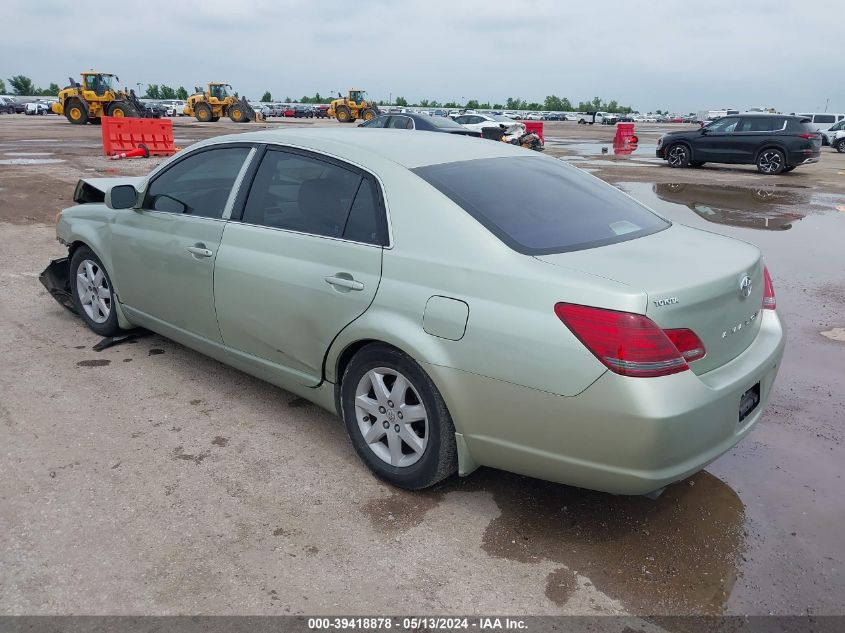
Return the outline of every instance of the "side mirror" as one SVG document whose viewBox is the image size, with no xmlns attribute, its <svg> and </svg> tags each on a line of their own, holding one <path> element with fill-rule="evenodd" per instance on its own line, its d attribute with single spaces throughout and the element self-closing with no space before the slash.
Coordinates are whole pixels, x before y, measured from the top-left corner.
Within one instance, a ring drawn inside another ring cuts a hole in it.
<svg viewBox="0 0 845 633">
<path fill-rule="evenodd" d="M 127 209 L 132 208 L 136 205 L 138 197 L 138 192 L 133 185 L 117 185 L 110 188 L 105 195 L 105 203 L 108 208 L 113 209 Z"/>
<path fill-rule="evenodd" d="M 708 130 L 706 127 L 702 127 L 700 130 L 700 134 L 702 135 L 706 135 L 708 134 Z"/>
</svg>

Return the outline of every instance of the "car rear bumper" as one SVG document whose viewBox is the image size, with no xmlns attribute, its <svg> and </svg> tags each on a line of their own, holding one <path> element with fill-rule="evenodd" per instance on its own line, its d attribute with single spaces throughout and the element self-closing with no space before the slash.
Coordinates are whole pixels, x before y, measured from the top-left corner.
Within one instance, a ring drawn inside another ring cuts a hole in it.
<svg viewBox="0 0 845 633">
<path fill-rule="evenodd" d="M 629 378 L 607 372 L 578 396 L 565 397 L 440 366 L 426 366 L 444 397 L 452 415 L 457 432 L 461 434 L 469 454 L 467 461 L 565 484 L 619 494 L 646 494 L 693 474 L 735 445 L 751 431 L 766 406 L 782 357 L 785 338 L 777 313 L 763 310 L 760 332 L 752 345 L 729 363 L 699 376 L 689 371 L 659 378 Z M 741 396 L 759 384 L 759 403 L 743 421 L 738 420 Z M 462 463 L 462 472 L 470 470 Z"/>
<path fill-rule="evenodd" d="M 800 149 L 789 151 L 787 155 L 787 164 L 793 166 L 815 163 L 819 161 L 821 153 L 821 147 L 808 149 Z"/>
</svg>

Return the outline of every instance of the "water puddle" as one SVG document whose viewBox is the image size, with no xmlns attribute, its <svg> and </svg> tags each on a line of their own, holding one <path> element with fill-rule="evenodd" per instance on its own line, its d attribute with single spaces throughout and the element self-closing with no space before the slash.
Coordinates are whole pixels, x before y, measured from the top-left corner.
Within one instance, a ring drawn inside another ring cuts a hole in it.
<svg viewBox="0 0 845 633">
<path fill-rule="evenodd" d="M 0 165 L 35 165 L 56 164 L 66 162 L 64 159 L 50 159 L 28 158 L 14 158 L 12 159 L 6 159 L 0 160 Z"/>
</svg>

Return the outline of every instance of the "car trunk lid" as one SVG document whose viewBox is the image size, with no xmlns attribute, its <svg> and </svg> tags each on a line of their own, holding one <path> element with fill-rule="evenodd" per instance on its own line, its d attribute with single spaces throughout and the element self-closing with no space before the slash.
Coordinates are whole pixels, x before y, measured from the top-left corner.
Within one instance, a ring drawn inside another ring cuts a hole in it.
<svg viewBox="0 0 845 633">
<path fill-rule="evenodd" d="M 698 375 L 721 366 L 735 358 L 751 344 L 759 331 L 764 281 L 762 260 L 758 249 L 747 243 L 680 225 L 673 225 L 669 229 L 640 238 L 602 247 L 566 253 L 537 256 L 542 261 L 605 277 L 623 283 L 646 293 L 648 297 L 646 315 L 663 329 L 688 328 L 697 334 L 706 347 L 706 357 L 690 363 L 690 368 Z"/>
</svg>

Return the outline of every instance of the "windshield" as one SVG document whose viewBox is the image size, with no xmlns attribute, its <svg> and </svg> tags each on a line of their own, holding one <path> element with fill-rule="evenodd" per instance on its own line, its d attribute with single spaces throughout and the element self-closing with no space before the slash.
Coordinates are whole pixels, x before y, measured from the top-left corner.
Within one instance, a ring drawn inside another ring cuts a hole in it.
<svg viewBox="0 0 845 633">
<path fill-rule="evenodd" d="M 614 187 L 558 160 L 540 157 L 499 157 L 425 166 L 412 170 L 418 175 L 461 207 L 513 250 L 527 255 L 538 255 L 582 250 L 633 239 L 663 230 L 671 224 Z"/>
</svg>

